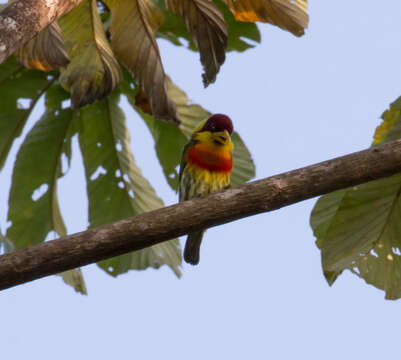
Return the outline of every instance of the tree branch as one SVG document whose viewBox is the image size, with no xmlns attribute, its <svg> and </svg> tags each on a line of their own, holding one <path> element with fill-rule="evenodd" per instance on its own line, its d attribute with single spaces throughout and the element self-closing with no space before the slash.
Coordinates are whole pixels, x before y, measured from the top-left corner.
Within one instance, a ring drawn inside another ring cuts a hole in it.
<svg viewBox="0 0 401 360">
<path fill-rule="evenodd" d="M 0 64 L 4 62 L 10 55 L 23 46 L 43 29 L 59 17 L 63 15 L 71 10 L 83 0 L 16 0 L 0 12 Z"/>
<path fill-rule="evenodd" d="M 145 248 L 198 229 L 215 226 L 249 216 L 278 209 L 285 206 L 323 194 L 369 181 L 389 176 L 401 171 L 401 139 L 387 144 L 267 178 L 250 183 L 199 199 L 196 199 L 143 214 L 107 225 L 36 245 L 0 256 L 0 289 L 4 289 L 36 279 L 133 251 Z"/>
</svg>

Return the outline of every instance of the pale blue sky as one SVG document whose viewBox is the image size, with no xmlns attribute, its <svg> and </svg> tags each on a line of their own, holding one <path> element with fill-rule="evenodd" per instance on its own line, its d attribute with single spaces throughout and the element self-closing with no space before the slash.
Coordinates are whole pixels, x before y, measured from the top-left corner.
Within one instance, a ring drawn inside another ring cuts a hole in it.
<svg viewBox="0 0 401 360">
<path fill-rule="evenodd" d="M 1 325 L 0 330 L 1 357 L 5 359 L 174 359 L 343 359 L 358 358 L 371 359 L 397 356 L 401 315 L 401 302 L 384 301 L 384 293 L 346 272 L 330 289 L 322 275 L 319 252 L 309 225 L 309 215 L 315 199 L 277 211 L 248 218 L 209 230 L 205 237 L 199 267 L 184 266 L 182 279 L 178 280 L 168 268 L 135 272 L 113 279 L 92 265 L 84 268 L 89 293 L 87 297 L 76 294 L 58 278 L 50 277 L 0 292 Z M 310 5 L 310 28 L 302 39 L 268 25 L 261 25 L 262 44 L 242 54 L 229 54 L 216 83 L 203 90 L 198 54 L 160 42 L 166 71 L 188 94 L 191 99 L 212 111 L 228 113 L 252 153 L 257 166 L 257 179 L 366 148 L 370 143 L 381 114 L 401 93 L 401 4 L 398 0 L 376 1 L 312 1 Z M 176 203 L 176 194 L 169 189 L 154 154 L 152 139 L 140 119 L 130 111 L 128 120 L 132 125 L 132 147 L 138 162 L 167 204 Z M 60 184 L 62 208 L 70 232 L 82 231 L 87 224 L 85 190 L 79 155 L 75 150 L 72 171 Z M 2 194 L 9 185 L 10 161 L 0 175 Z M 0 223 L 4 229 L 6 214 L 4 197 L 0 197 Z"/>
</svg>

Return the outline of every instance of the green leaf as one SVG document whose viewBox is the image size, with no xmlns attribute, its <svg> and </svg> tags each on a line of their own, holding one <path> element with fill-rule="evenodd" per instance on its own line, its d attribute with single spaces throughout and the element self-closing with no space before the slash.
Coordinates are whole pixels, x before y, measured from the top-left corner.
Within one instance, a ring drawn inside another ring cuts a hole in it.
<svg viewBox="0 0 401 360">
<path fill-rule="evenodd" d="M 234 145 L 233 158 L 233 167 L 231 177 L 231 186 L 237 186 L 250 180 L 255 177 L 255 165 L 252 159 L 250 152 L 237 132 L 234 131 L 232 135 L 232 140 Z"/>
<path fill-rule="evenodd" d="M 386 291 L 386 297 L 392 299 L 401 297 L 400 251 L 401 247 L 400 229 L 401 207 L 400 197 L 401 187 L 401 175 L 396 175 L 385 179 L 366 183 L 339 193 L 320 198 L 311 216 L 311 223 L 317 236 L 322 253 L 322 265 L 325 272 L 339 274 L 347 268 L 375 286 Z M 331 212 L 332 216 L 328 216 Z"/>
<path fill-rule="evenodd" d="M 82 272 L 80 268 L 76 269 L 74 269 L 63 272 L 59 274 L 58 275 L 62 277 L 63 281 L 68 285 L 72 286 L 76 292 L 78 292 L 84 295 L 87 295 L 87 291 Z"/>
<path fill-rule="evenodd" d="M 155 141 L 155 146 L 157 155 L 167 181 L 172 188 L 176 190 L 178 189 L 178 174 L 177 167 L 180 162 L 182 150 L 188 140 L 178 128 L 175 124 L 167 123 L 155 119 L 150 115 L 144 113 L 138 109 L 137 111 L 145 121 Z"/>
<path fill-rule="evenodd" d="M 22 70 L 23 70 L 23 67 L 16 60 L 13 56 L 10 56 L 5 62 L 0 65 L 0 83 L 2 87 L 4 87 L 2 83 L 8 79 L 13 79 L 16 74 Z"/>
<path fill-rule="evenodd" d="M 150 115 L 141 110 L 135 103 L 138 90 L 134 88 L 134 84 L 127 73 L 120 87 L 123 94 L 126 95 L 129 102 L 143 119 L 151 132 L 155 142 L 156 153 L 163 170 L 166 179 L 171 187 L 176 190 L 178 189 L 178 175 L 177 166 L 179 165 L 181 157 L 181 152 L 187 141 L 186 137 L 175 124 L 168 122 L 168 123 L 155 119 Z"/>
<path fill-rule="evenodd" d="M 154 119 L 135 105 L 136 92 L 133 88 L 133 84 L 128 77 L 125 77 L 121 87 L 122 92 L 126 95 L 130 103 L 145 121 L 149 128 L 155 141 L 156 151 L 165 176 L 169 184 L 174 190 L 178 190 L 178 168 L 180 163 L 183 148 L 199 123 L 209 117 L 211 114 L 200 106 L 191 103 L 186 94 L 169 80 L 168 85 L 168 93 L 175 103 L 179 114 L 182 121 L 180 126 L 169 125 Z M 236 186 L 252 179 L 255 175 L 255 166 L 249 152 L 238 133 L 234 132 L 232 138 L 234 144 L 233 161 L 233 169 L 231 179 L 232 186 Z"/>
<path fill-rule="evenodd" d="M 13 244 L 18 249 L 44 241 L 47 235 L 53 231 L 60 236 L 66 235 L 66 229 L 59 208 L 57 193 L 57 179 L 62 176 L 61 167 L 61 158 L 63 154 L 70 158 L 69 141 L 65 141 L 67 137 L 72 135 L 70 127 L 73 113 L 70 109 L 62 109 L 62 102 L 69 96 L 60 86 L 53 85 L 46 93 L 46 112 L 27 135 L 18 153 L 14 168 L 9 200 L 8 221 L 12 222 L 6 236 Z M 86 294 L 84 281 L 79 269 L 60 274 L 64 280 L 71 285 L 78 291 Z"/>
<path fill-rule="evenodd" d="M 311 214 L 311 225 L 317 240 L 317 245 L 321 250 L 323 271 L 330 285 L 342 272 L 347 269 L 362 278 L 368 283 L 384 290 L 388 299 L 397 299 L 401 297 L 401 197 L 401 173 L 391 177 L 370 182 L 323 196 L 318 200 Z M 394 140 L 400 137 L 401 121 L 400 113 L 401 103 L 400 97 L 383 115 L 383 123 L 377 128 L 373 145 Z"/>
<path fill-rule="evenodd" d="M 157 43 L 154 36 L 155 32 L 160 26 L 163 20 L 163 14 L 151 0 L 104 0 L 111 10 L 111 24 L 110 31 L 112 38 L 112 46 L 116 56 L 132 75 L 135 80 L 141 87 L 147 96 L 154 116 L 159 119 L 168 120 L 179 123 L 179 119 L 174 104 L 169 97 L 166 90 L 166 76 L 163 67 Z"/>
<path fill-rule="evenodd" d="M 80 110 L 79 131 L 79 142 L 84 161 L 89 201 L 89 217 L 90 227 L 98 226 L 162 207 L 163 203 L 149 183 L 143 176 L 134 161 L 130 148 L 130 140 L 123 113 L 118 105 L 119 97 L 118 93 L 113 93 L 104 100 Z M 148 267 L 158 268 L 165 263 L 174 271 L 176 275 L 180 276 L 181 255 L 178 240 L 175 239 L 152 247 L 103 261 L 98 265 L 111 275 L 116 276 L 131 269 L 144 269 Z"/>
<path fill-rule="evenodd" d="M 3 235 L 2 234 L 0 230 L 0 254 L 2 254 L 10 252 L 15 250 L 13 243 L 7 238 Z"/>
<path fill-rule="evenodd" d="M 72 108 L 77 108 L 91 103 L 104 97 L 117 87 L 121 78 L 120 69 L 106 37 L 95 0 L 85 0 L 63 17 L 59 21 L 65 41 L 66 47 L 71 60 L 66 70 L 62 72 L 60 79 L 61 84 L 71 92 Z"/>
<path fill-rule="evenodd" d="M 7 61 L 0 65 L 0 96 L 2 100 L 2 104 L 0 108 L 0 171 L 3 166 L 14 141 L 20 134 L 38 100 L 53 82 L 53 76 L 48 77 L 45 73 L 38 71 L 29 71 L 17 63 L 14 57 L 9 57 Z"/>
<path fill-rule="evenodd" d="M 313 215 L 310 220 L 311 226 L 314 230 L 315 236 L 319 239 L 325 237 L 328 229 L 330 225 L 331 219 L 335 216 L 346 193 L 346 190 L 341 190 L 331 193 L 320 198 L 316 204 L 313 210 Z M 317 246 L 321 249 L 321 244 L 317 241 Z M 325 197 L 326 201 L 320 201 Z"/>
<path fill-rule="evenodd" d="M 8 220 L 12 222 L 12 226 L 8 229 L 7 237 L 12 240 L 17 249 L 43 241 L 49 232 L 54 230 L 60 235 L 64 235 L 66 231 L 59 212 L 56 188 L 57 174 L 60 164 L 64 141 L 68 131 L 72 114 L 71 109 L 61 109 L 61 101 L 58 107 L 47 107 L 46 112 L 27 135 L 18 153 L 14 167 L 9 202 Z M 53 89 L 48 89 L 47 99 L 55 95 Z"/>
</svg>

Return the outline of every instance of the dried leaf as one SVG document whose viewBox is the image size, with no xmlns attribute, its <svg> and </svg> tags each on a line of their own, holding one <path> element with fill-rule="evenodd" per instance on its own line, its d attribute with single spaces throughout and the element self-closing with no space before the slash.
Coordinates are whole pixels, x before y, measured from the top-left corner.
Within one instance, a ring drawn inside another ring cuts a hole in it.
<svg viewBox="0 0 401 360">
<path fill-rule="evenodd" d="M 168 9 L 180 15 L 184 20 L 187 28 L 191 35 L 192 39 L 198 48 L 200 53 L 200 58 L 205 72 L 202 76 L 205 87 L 216 80 L 216 76 L 219 71 L 220 67 L 225 61 L 225 54 L 227 43 L 228 30 L 222 14 L 217 6 L 210 0 L 166 0 Z"/>
<path fill-rule="evenodd" d="M 162 21 L 162 13 L 151 0 L 122 0 L 116 1 L 108 0 L 104 2 L 110 7 L 112 13 L 110 30 L 112 37 L 112 44 L 113 50 L 119 60 L 131 73 L 135 80 L 141 87 L 149 99 L 153 115 L 159 119 L 170 120 L 179 123 L 178 115 L 174 104 L 169 97 L 167 93 L 166 76 L 164 72 L 158 47 L 154 37 L 154 33 L 159 27 Z"/>
<path fill-rule="evenodd" d="M 56 70 L 61 67 L 65 67 L 69 64 L 69 59 L 61 33 L 61 30 L 57 22 L 53 22 L 44 29 L 24 46 L 24 47 L 15 53 L 21 63 L 28 69 L 35 69 L 47 72 L 51 70 Z"/>
<path fill-rule="evenodd" d="M 255 42 L 259 43 L 261 40 L 260 33 L 256 24 L 247 22 L 240 22 L 235 20 L 234 16 L 225 4 L 220 0 L 214 0 L 213 2 L 215 3 L 223 16 L 228 32 L 227 47 L 226 52 L 237 51 L 241 52 L 246 50 L 255 46 Z M 175 45 L 180 46 L 187 44 L 188 49 L 196 52 L 196 47 L 191 36 L 188 31 L 182 18 L 174 13 L 166 9 L 165 0 L 155 0 L 160 9 L 163 11 L 164 17 L 164 22 L 157 32 L 157 37 L 165 39 L 171 42 Z M 181 40 L 186 40 L 185 42 Z"/>
<path fill-rule="evenodd" d="M 290 32 L 297 36 L 301 36 L 304 34 L 304 30 L 308 25 L 307 0 L 222 0 L 227 4 L 237 21 L 254 22 L 258 21 L 270 23 Z"/>
<path fill-rule="evenodd" d="M 72 108 L 77 108 L 94 102 L 103 98 L 116 88 L 119 83 L 121 75 L 119 66 L 110 47 L 109 43 L 106 37 L 95 0 L 86 0 L 60 19 L 60 24 L 66 43 L 67 50 L 70 56 L 71 61 L 66 70 L 61 73 L 60 81 L 64 88 L 71 92 Z"/>
<path fill-rule="evenodd" d="M 152 115 L 152 111 L 148 98 L 147 98 L 145 93 L 140 89 L 139 89 L 136 94 L 135 97 L 135 106 L 136 106 L 142 110 L 145 114 Z"/>
</svg>

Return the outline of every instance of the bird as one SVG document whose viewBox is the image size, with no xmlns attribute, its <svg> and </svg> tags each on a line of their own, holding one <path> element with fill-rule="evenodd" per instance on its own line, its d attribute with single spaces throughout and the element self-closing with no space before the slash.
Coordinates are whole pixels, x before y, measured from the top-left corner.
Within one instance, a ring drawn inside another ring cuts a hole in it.
<svg viewBox="0 0 401 360">
<path fill-rule="evenodd" d="M 231 120 L 227 115 L 221 114 L 214 114 L 202 122 L 194 131 L 189 141 L 185 146 L 182 153 L 179 175 L 179 202 L 208 195 L 208 194 L 224 190 L 230 186 L 231 181 L 233 143 L 231 137 L 233 130 L 233 124 Z M 200 256 L 200 248 L 205 229 L 188 233 L 184 251 L 184 260 L 191 265 L 198 265 Z"/>
</svg>

